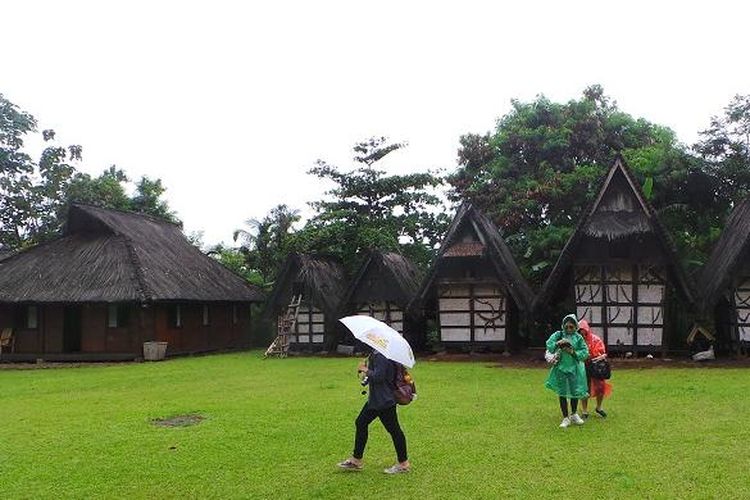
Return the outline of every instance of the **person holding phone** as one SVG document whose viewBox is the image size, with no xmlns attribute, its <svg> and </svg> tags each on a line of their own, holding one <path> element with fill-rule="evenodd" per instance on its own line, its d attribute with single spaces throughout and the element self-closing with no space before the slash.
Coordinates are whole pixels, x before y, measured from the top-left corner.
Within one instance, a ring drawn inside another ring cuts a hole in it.
<svg viewBox="0 0 750 500">
<path fill-rule="evenodd" d="M 577 413 L 578 399 L 588 399 L 587 379 L 584 362 L 589 358 L 589 352 L 585 341 L 578 331 L 578 321 L 576 315 L 570 313 L 562 321 L 561 330 L 554 332 L 546 342 L 547 352 L 558 353 L 559 361 L 551 367 L 545 386 L 558 395 L 560 407 L 563 417 L 560 427 L 567 428 L 571 423 L 581 426 L 585 422 Z M 568 399 L 570 399 L 570 413 L 568 409 Z"/>
</svg>

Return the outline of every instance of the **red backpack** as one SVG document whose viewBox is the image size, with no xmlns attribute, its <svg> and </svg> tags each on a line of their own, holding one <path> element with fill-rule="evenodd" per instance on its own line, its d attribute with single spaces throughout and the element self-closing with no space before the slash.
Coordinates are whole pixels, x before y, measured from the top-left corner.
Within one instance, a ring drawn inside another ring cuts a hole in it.
<svg viewBox="0 0 750 500">
<path fill-rule="evenodd" d="M 403 365 L 394 362 L 396 368 L 396 372 L 394 380 L 394 397 L 398 405 L 407 405 L 413 401 L 417 397 L 415 384 L 413 378 Z"/>
</svg>

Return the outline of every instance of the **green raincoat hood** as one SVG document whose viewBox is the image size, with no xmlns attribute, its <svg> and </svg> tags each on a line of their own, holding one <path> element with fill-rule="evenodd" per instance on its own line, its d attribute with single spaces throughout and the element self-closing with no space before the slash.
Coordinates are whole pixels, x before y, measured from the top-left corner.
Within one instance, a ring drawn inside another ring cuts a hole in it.
<svg viewBox="0 0 750 500">
<path fill-rule="evenodd" d="M 576 327 L 578 326 L 578 320 L 575 314 L 569 314 L 563 318 L 561 325 L 561 330 L 564 334 L 565 332 L 565 326 L 566 322 L 571 322 L 575 323 Z M 576 330 L 574 331 L 577 331 L 577 327 Z"/>
</svg>

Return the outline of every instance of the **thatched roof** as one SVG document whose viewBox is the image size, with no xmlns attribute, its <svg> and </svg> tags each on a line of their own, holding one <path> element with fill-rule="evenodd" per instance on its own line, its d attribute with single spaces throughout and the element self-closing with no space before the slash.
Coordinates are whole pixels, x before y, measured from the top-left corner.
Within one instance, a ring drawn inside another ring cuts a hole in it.
<svg viewBox="0 0 750 500">
<path fill-rule="evenodd" d="M 444 238 L 437 256 L 415 299 L 414 306 L 423 304 L 437 276 L 440 263 L 446 259 L 460 257 L 486 257 L 490 263 L 501 284 L 506 287 L 509 293 L 520 309 L 526 311 L 531 308 L 534 297 L 534 293 L 520 272 L 510 251 L 505 243 L 499 230 L 489 218 L 469 203 L 465 203 L 460 207 L 451 224 Z M 460 241 L 459 238 L 466 227 L 471 227 L 480 241 Z"/>
<path fill-rule="evenodd" d="M 330 255 L 320 255 L 290 254 L 276 279 L 276 283 L 268 301 L 269 309 L 275 311 L 285 308 L 290 301 L 295 284 L 304 288 L 305 299 L 312 299 L 312 303 L 327 314 L 337 314 L 346 290 L 346 275 L 343 265 L 337 257 Z"/>
<path fill-rule="evenodd" d="M 370 251 L 365 258 L 345 294 L 344 303 L 379 301 L 391 301 L 405 308 L 416 294 L 420 283 L 419 271 L 411 261 L 399 253 L 391 252 Z"/>
<path fill-rule="evenodd" d="M 67 224 L 62 237 L 28 249 L 0 261 L 0 302 L 74 302 L 227 301 L 261 301 L 263 297 L 260 291 L 210 257 L 205 255 L 187 240 L 177 225 L 151 216 L 75 204 L 69 210 Z"/>
<path fill-rule="evenodd" d="M 700 302 L 702 310 L 707 311 L 714 307 L 722 295 L 727 292 L 732 285 L 732 279 L 741 270 L 741 266 L 746 263 L 750 245 L 750 196 L 735 207 L 727 221 L 725 227 L 708 260 L 701 272 L 699 280 L 700 288 Z"/>
<path fill-rule="evenodd" d="M 675 245 L 654 210 L 645 198 L 634 176 L 622 158 L 618 158 L 610 169 L 596 199 L 579 223 L 563 249 L 559 258 L 536 298 L 535 307 L 544 304 L 553 297 L 563 278 L 575 259 L 580 244 L 584 235 L 606 243 L 640 234 L 653 234 L 661 247 L 669 270 L 676 281 L 677 288 L 689 302 L 694 303 L 694 293 L 677 257 Z"/>
</svg>

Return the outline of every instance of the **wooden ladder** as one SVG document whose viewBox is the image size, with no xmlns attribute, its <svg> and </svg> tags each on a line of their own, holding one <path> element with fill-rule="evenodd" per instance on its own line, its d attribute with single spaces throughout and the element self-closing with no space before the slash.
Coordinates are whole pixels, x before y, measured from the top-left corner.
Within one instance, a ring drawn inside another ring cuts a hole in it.
<svg viewBox="0 0 750 500">
<path fill-rule="evenodd" d="M 284 359 L 288 354 L 290 342 L 289 337 L 293 331 L 297 320 L 302 295 L 292 296 L 286 311 L 283 315 L 279 315 L 277 321 L 277 336 L 265 353 L 264 358 L 270 356 L 277 356 Z"/>
</svg>

